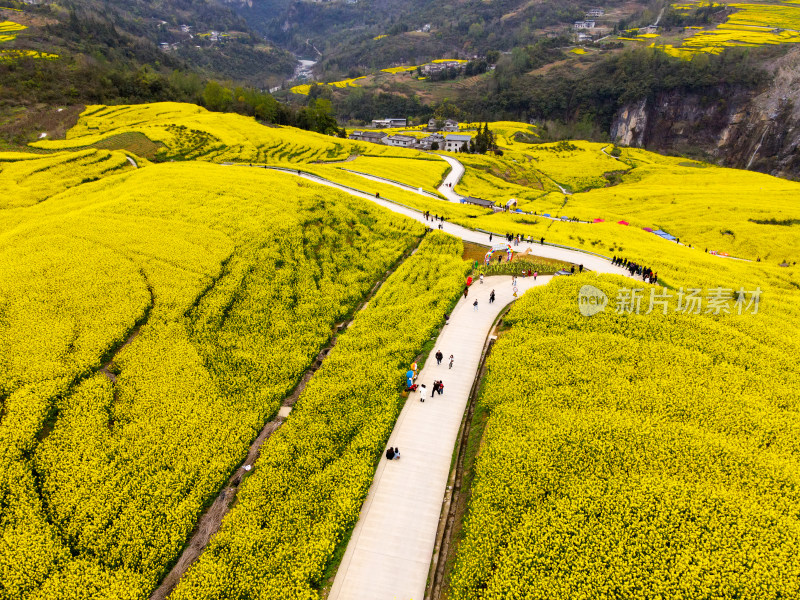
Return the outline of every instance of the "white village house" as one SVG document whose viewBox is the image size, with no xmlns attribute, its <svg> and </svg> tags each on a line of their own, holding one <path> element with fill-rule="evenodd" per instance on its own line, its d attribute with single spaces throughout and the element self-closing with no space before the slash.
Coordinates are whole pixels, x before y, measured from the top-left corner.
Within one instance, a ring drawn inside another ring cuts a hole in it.
<svg viewBox="0 0 800 600">
<path fill-rule="evenodd" d="M 372 120 L 372 125 L 371 125 L 373 129 L 382 128 L 388 128 L 407 127 L 407 119 L 403 118 L 386 118 L 384 119 L 378 119 Z"/>
<path fill-rule="evenodd" d="M 384 138 L 386 138 L 387 134 L 382 132 L 378 132 L 364 131 L 357 130 L 352 132 L 348 137 L 348 139 L 359 141 L 363 141 L 375 143 L 383 143 Z"/>
<path fill-rule="evenodd" d="M 457 120 L 447 119 L 442 127 L 442 131 L 451 132 L 459 132 L 459 124 Z"/>
<path fill-rule="evenodd" d="M 459 122 L 455 120 L 451 119 L 446 119 L 442 125 L 441 130 L 447 132 L 459 132 Z M 437 131 L 437 120 L 432 118 L 428 121 L 427 130 L 433 132 Z"/>
<path fill-rule="evenodd" d="M 413 147 L 418 149 L 427 150 L 433 150 L 433 144 L 436 143 L 437 145 L 437 149 L 444 148 L 444 136 L 439 133 L 433 133 L 421 139 L 419 139 Z"/>
<path fill-rule="evenodd" d="M 451 134 L 446 137 L 444 150 L 456 152 L 462 151 L 467 144 L 471 141 L 472 137 L 471 135 L 461 134 Z"/>
<path fill-rule="evenodd" d="M 411 136 L 401 135 L 393 135 L 386 137 L 383 141 L 386 145 L 402 147 L 410 147 L 415 144 L 416 138 Z"/>
</svg>

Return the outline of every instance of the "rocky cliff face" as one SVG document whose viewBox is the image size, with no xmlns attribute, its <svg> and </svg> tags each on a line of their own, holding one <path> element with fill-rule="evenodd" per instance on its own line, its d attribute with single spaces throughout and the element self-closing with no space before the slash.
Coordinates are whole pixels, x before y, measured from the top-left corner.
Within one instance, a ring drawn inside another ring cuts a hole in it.
<svg viewBox="0 0 800 600">
<path fill-rule="evenodd" d="M 619 110 L 612 124 L 611 135 L 617 144 L 647 148 L 654 151 L 692 155 L 703 154 L 705 159 L 726 166 L 749 169 L 800 180 L 800 47 L 767 66 L 773 76 L 768 87 L 758 93 L 729 86 L 721 86 L 706 90 L 701 94 L 676 91 L 660 94 L 653 100 L 632 103 Z"/>
</svg>

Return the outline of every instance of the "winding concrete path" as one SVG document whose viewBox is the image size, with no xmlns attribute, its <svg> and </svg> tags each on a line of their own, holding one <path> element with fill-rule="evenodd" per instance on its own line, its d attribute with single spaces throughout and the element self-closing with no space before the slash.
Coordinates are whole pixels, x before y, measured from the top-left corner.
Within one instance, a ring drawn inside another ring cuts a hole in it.
<svg viewBox="0 0 800 600">
<path fill-rule="evenodd" d="M 473 284 L 466 299 L 462 297 L 438 339 L 416 381 L 427 386 L 428 398 L 422 403 L 418 392 L 411 393 L 391 433 L 389 445 L 400 449 L 402 459 L 395 461 L 381 460 L 329 595 L 329 600 L 423 600 L 453 453 L 473 382 L 478 369 L 484 343 L 498 314 L 514 298 L 510 276 L 486 277 L 485 284 Z M 518 295 L 535 286 L 547 284 L 552 277 L 539 277 L 536 281 L 532 278 L 518 278 Z M 431 397 L 432 386 L 435 379 L 444 381 L 444 394 Z M 445 356 L 441 365 L 436 365 L 435 352 L 440 349 Z M 496 293 L 496 302 L 489 305 L 489 294 L 493 288 Z M 451 354 L 455 356 L 453 367 L 449 369 L 448 358 Z M 473 302 L 478 299 L 478 310 L 474 311 Z"/>
<path fill-rule="evenodd" d="M 576 264 L 583 264 L 585 268 L 594 271 L 629 276 L 627 270 L 611 264 L 611 261 L 603 257 L 574 249 L 545 244 L 521 242 L 518 246 L 514 246 L 515 252 L 524 252 L 530 248 L 533 255 L 560 260 Z M 306 173 L 297 174 L 297 171 L 282 168 L 276 169 L 289 175 L 306 179 L 324 185 L 338 189 L 353 196 L 365 199 L 395 212 L 416 220 L 433 228 L 437 228 L 438 224 L 434 221 L 425 219 L 424 215 L 418 211 L 375 196 L 340 185 L 318 176 Z M 495 243 L 504 242 L 502 236 L 492 235 L 490 241 L 490 234 L 473 230 L 445 221 L 442 228 L 446 232 L 467 241 L 489 246 Z"/>
<path fill-rule="evenodd" d="M 386 184 L 424 196 L 438 200 L 442 199 L 440 196 L 424 190 L 422 187 L 418 188 L 389 179 L 349 169 L 341 168 L 342 170 L 372 181 Z"/>
<path fill-rule="evenodd" d="M 452 202 L 460 203 L 463 197 L 454 191 L 456 186 L 461 179 L 465 172 L 464 166 L 455 158 L 445 155 L 439 154 L 438 156 L 447 162 L 451 166 L 451 170 L 445 178 L 438 190 L 443 195 Z"/>
<path fill-rule="evenodd" d="M 459 301 L 417 379 L 428 387 L 428 399 L 422 404 L 419 392 L 412 393 L 401 412 L 390 437 L 389 445 L 400 449 L 402 458 L 398 461 L 381 460 L 329 594 L 329 600 L 423 600 L 454 448 L 485 341 L 498 314 L 514 297 L 510 276 L 494 276 L 472 286 L 467 297 Z M 628 275 L 626 271 L 602 257 L 558 246 L 522 243 L 514 249 L 523 252 L 529 248 L 537 255 L 583 265 L 592 271 Z M 367 200 L 436 228 L 440 223 L 426 219 L 422 213 L 363 192 L 353 190 L 316 176 L 287 171 L 289 175 L 302 177 Z M 443 230 L 464 240 L 488 245 L 502 239 L 446 222 Z M 517 279 L 518 296 L 533 287 L 548 283 L 551 277 Z M 432 385 L 435 378 L 444 381 L 444 395 L 431 397 Z M 464 167 L 452 158 L 462 171 L 458 173 L 455 165 L 446 181 L 460 179 Z M 434 355 L 440 349 L 446 358 L 439 366 Z M 489 294 L 494 288 L 497 300 L 489 305 Z M 448 357 L 453 354 L 454 368 L 449 368 Z M 443 186 L 439 190 L 446 195 L 450 189 Z M 478 299 L 478 311 L 472 304 Z"/>
</svg>

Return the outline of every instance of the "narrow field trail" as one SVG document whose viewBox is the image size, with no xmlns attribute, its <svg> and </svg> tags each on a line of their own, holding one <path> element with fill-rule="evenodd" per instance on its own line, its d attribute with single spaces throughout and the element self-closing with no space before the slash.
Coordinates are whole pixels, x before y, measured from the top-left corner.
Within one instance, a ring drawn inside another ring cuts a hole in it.
<svg viewBox="0 0 800 600">
<path fill-rule="evenodd" d="M 548 176 L 548 177 L 552 183 L 558 187 L 562 194 L 566 196 L 572 195 L 572 192 L 569 191 L 563 187 L 551 177 Z"/>
<path fill-rule="evenodd" d="M 381 177 L 349 169 L 343 168 L 341 169 L 345 171 L 366 179 L 386 184 L 427 197 L 439 200 L 441 200 L 441 197 L 437 195 L 420 188 L 416 188 L 412 186 Z"/>
<path fill-rule="evenodd" d="M 455 187 L 459 183 L 465 172 L 464 166 L 456 159 L 452 157 L 440 154 L 438 156 L 447 162 L 451 166 L 451 170 L 445 178 L 438 190 L 442 194 L 451 202 L 460 203 L 463 197 L 454 191 Z"/>
</svg>

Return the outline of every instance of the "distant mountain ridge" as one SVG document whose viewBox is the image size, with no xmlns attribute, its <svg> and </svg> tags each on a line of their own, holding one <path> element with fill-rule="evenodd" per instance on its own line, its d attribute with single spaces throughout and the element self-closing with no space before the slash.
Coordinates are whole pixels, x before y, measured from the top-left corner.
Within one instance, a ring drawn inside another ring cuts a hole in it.
<svg viewBox="0 0 800 600">
<path fill-rule="evenodd" d="M 330 0 L 326 1 L 300 0 L 228 0 L 250 25 L 277 43 L 297 53 L 312 53 L 312 45 L 322 52 L 324 62 L 343 71 L 354 67 L 383 68 L 397 62 L 417 62 L 454 54 L 464 55 L 481 54 L 490 49 L 503 51 L 533 42 L 535 31 L 568 27 L 574 20 L 583 19 L 589 9 L 595 5 L 582 0 L 565 0 L 558 2 L 532 2 L 528 0 L 497 0 L 490 2 L 479 0 Z M 640 5 L 610 0 L 603 3 L 609 10 Z M 611 15 L 607 20 L 609 25 L 615 25 L 619 17 Z"/>
<path fill-rule="evenodd" d="M 14 40 L 13 47 L 33 49 L 57 54 L 65 60 L 78 60 L 83 56 L 102 63 L 121 62 L 135 68 L 144 65 L 192 71 L 201 75 L 244 82 L 261 87 L 273 85 L 292 73 L 295 61 L 291 54 L 271 45 L 230 7 L 214 0 L 159 0 L 151 3 L 145 0 L 65 0 L 61 2 L 30 5 L 12 1 L 9 6 L 22 10 L 23 17 L 28 16 L 32 25 Z"/>
</svg>

